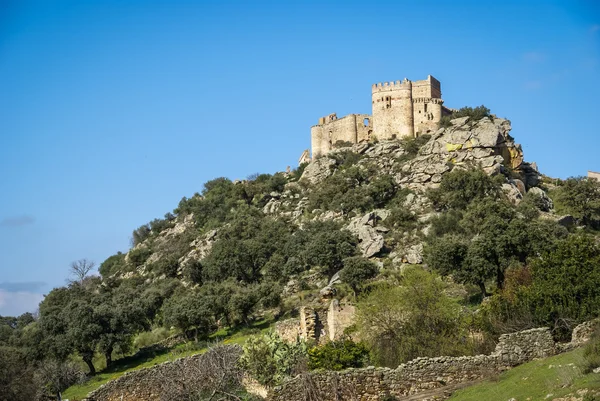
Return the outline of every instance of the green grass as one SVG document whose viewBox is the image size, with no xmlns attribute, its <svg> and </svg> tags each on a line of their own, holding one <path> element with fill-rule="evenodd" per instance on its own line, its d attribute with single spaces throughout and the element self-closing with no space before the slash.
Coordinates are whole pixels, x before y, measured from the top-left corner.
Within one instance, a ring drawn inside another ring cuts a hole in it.
<svg viewBox="0 0 600 401">
<path fill-rule="evenodd" d="M 600 389 L 600 374 L 591 373 L 584 375 L 579 367 L 583 361 L 583 349 L 578 349 L 573 351 L 544 359 L 530 362 L 514 368 L 499 375 L 498 379 L 487 381 L 458 391 L 449 399 L 453 401 L 508 400 L 512 398 L 519 400 L 537 401 L 548 400 L 569 394 L 581 389 Z M 551 397 L 546 398 L 549 393 Z"/>
<path fill-rule="evenodd" d="M 88 394 L 107 382 L 117 379 L 125 373 L 145 368 L 151 367 L 164 362 L 206 352 L 208 344 L 198 345 L 191 343 L 178 345 L 170 349 L 150 354 L 129 356 L 115 361 L 113 365 L 109 369 L 105 369 L 94 376 L 84 383 L 70 387 L 62 395 L 63 399 L 67 399 L 72 401 L 84 399 Z M 252 335 L 267 331 L 271 326 L 273 321 L 270 317 L 253 323 L 250 327 L 231 329 L 223 329 L 211 335 L 208 342 L 221 341 L 226 344 L 237 344 L 241 345 Z"/>
</svg>

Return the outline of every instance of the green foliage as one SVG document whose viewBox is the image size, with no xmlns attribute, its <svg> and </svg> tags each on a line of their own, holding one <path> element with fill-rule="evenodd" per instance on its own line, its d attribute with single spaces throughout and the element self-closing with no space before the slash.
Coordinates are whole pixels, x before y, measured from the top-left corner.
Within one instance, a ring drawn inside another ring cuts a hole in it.
<svg viewBox="0 0 600 401">
<path fill-rule="evenodd" d="M 600 228 L 600 181 L 583 177 L 572 177 L 562 182 L 552 193 L 556 211 L 562 214 L 569 214 L 578 219 L 581 224 L 590 225 L 595 228 Z"/>
<path fill-rule="evenodd" d="M 101 352 L 105 357 L 108 366 L 111 362 L 113 350 L 117 348 L 123 351 L 128 350 L 135 333 L 149 328 L 149 306 L 140 295 L 140 288 L 114 285 L 101 287 L 96 283 L 91 283 L 88 287 L 98 289 L 93 291 L 77 282 L 67 287 L 55 289 L 48 294 L 40 305 L 40 319 L 39 324 L 43 334 L 42 346 L 45 350 L 45 354 L 62 361 L 73 352 L 77 352 L 88 366 L 91 374 L 95 373 L 93 362 L 95 352 Z"/>
<path fill-rule="evenodd" d="M 582 369 L 584 373 L 590 373 L 596 368 L 600 367 L 600 328 L 597 327 L 592 336 L 592 337 L 586 346 L 585 346 L 583 355 L 585 359 L 582 365 Z"/>
<path fill-rule="evenodd" d="M 379 269 L 377 265 L 371 261 L 361 256 L 355 256 L 343 260 L 343 268 L 340 272 L 340 278 L 352 288 L 356 295 L 359 291 L 365 282 L 365 281 L 376 276 L 379 271 Z"/>
<path fill-rule="evenodd" d="M 291 172 L 290 181 L 298 181 L 301 177 L 305 169 L 308 165 L 310 163 L 305 162 L 303 163 L 302 163 L 296 168 Z"/>
<path fill-rule="evenodd" d="M 465 209 L 472 201 L 489 197 L 497 200 L 501 194 L 500 184 L 504 177 L 491 177 L 482 170 L 478 169 L 472 170 L 464 170 L 456 169 L 444 175 L 439 188 L 428 191 L 427 195 L 437 210 L 458 209 Z"/>
<path fill-rule="evenodd" d="M 600 254 L 600 248 L 594 239 L 584 235 L 573 235 L 568 238 L 559 242 L 556 248 L 543 254 L 541 258 L 534 260 L 531 266 L 533 274 L 533 284 L 528 290 L 524 301 L 531 307 L 537 323 L 550 325 L 566 337 L 569 327 L 562 327 L 562 322 L 566 321 L 579 322 L 598 316 L 600 309 Z"/>
<path fill-rule="evenodd" d="M 308 236 L 307 240 L 304 244 L 304 249 L 300 252 L 300 256 L 309 266 L 320 266 L 326 268 L 329 275 L 331 276 L 343 267 L 343 260 L 355 254 L 357 242 L 349 231 L 340 228 L 338 224 L 331 222 L 315 222 L 309 225 L 307 232 Z"/>
<path fill-rule="evenodd" d="M 128 258 L 129 262 L 136 268 L 144 264 L 151 255 L 152 254 L 152 250 L 146 246 L 142 246 L 137 248 L 132 249 L 128 254 Z"/>
<path fill-rule="evenodd" d="M 504 271 L 514 262 L 525 263 L 530 258 L 538 255 L 545 250 L 550 249 L 558 240 L 566 235 L 566 230 L 551 221 L 528 221 L 518 218 L 515 209 L 507 203 L 486 200 L 473 203 L 459 221 L 452 233 L 437 237 L 431 236 L 425 249 L 425 259 L 429 265 L 444 275 L 452 275 L 457 282 L 477 284 L 486 295 L 485 282 L 490 279 L 495 279 L 497 287 L 501 289 L 504 283 Z M 436 227 L 435 232 L 440 232 L 439 223 Z"/>
<path fill-rule="evenodd" d="M 328 342 L 323 345 L 311 348 L 308 352 L 308 366 L 310 370 L 320 369 L 337 371 L 349 368 L 357 368 L 364 367 L 368 362 L 369 351 L 364 343 L 356 343 L 349 339 Z"/>
<path fill-rule="evenodd" d="M 125 268 L 126 265 L 125 260 L 125 254 L 119 252 L 116 254 L 111 256 L 104 261 L 100 266 L 98 270 L 101 276 L 105 278 Z"/>
<path fill-rule="evenodd" d="M 138 334 L 133 341 L 134 347 L 138 349 L 150 346 L 168 338 L 171 334 L 169 330 L 163 327 L 158 327 L 150 331 L 145 331 Z"/>
<path fill-rule="evenodd" d="M 34 370 L 31 364 L 28 363 L 24 351 L 18 348 L 5 346 L 0 345 L 0 400 L 5 401 L 26 401 L 35 400 L 38 391 L 34 378 Z"/>
<path fill-rule="evenodd" d="M 369 346 L 375 361 L 381 366 L 396 367 L 400 363 L 420 356 L 459 355 L 469 351 L 464 322 L 460 306 L 444 294 L 444 284 L 438 277 L 419 268 L 407 269 L 400 287 L 381 286 L 377 288 L 360 300 L 357 306 L 357 325 L 360 335 Z"/>
<path fill-rule="evenodd" d="M 308 210 L 320 209 L 325 210 L 339 211 L 345 214 L 355 211 L 364 212 L 376 208 L 383 207 L 393 199 L 397 191 L 397 185 L 393 177 L 389 175 L 376 175 L 364 167 L 352 166 L 337 171 L 331 176 L 327 178 L 317 187 L 310 192 Z"/>
<path fill-rule="evenodd" d="M 474 108 L 470 107 L 463 107 L 456 111 L 452 113 L 452 118 L 470 117 L 471 120 L 477 121 L 485 117 L 491 116 L 489 109 L 483 105 Z"/>
<path fill-rule="evenodd" d="M 219 240 L 215 242 L 208 256 L 202 262 L 202 274 L 204 281 L 220 281 L 232 277 L 244 282 L 256 282 L 260 280 L 264 269 L 270 259 L 277 256 L 277 252 L 283 250 L 291 235 L 290 228 L 284 221 L 266 217 L 253 209 L 239 208 L 234 214 L 229 226 L 220 231 Z"/>
<path fill-rule="evenodd" d="M 446 115 L 441 118 L 439 125 L 442 128 L 448 128 L 452 126 L 451 120 L 463 117 L 470 117 L 470 120 L 474 121 L 478 121 L 485 117 L 493 117 L 488 108 L 483 105 L 474 108 L 472 107 L 463 107 L 460 109 L 455 111 L 450 115 Z"/>
<path fill-rule="evenodd" d="M 256 336 L 249 338 L 243 346 L 243 354 L 239 361 L 241 365 L 249 375 L 262 384 L 268 386 L 273 386 L 279 384 L 286 378 L 301 372 L 304 368 L 306 364 L 307 352 L 306 344 L 302 341 L 298 341 L 294 343 L 288 343 L 283 341 L 274 331 L 262 336 Z"/>
<path fill-rule="evenodd" d="M 414 158 L 418 153 L 419 149 L 424 145 L 431 139 L 431 135 L 425 134 L 415 137 L 407 137 L 400 140 L 402 147 L 410 158 Z"/>
<path fill-rule="evenodd" d="M 353 166 L 361 160 L 363 156 L 350 150 L 345 150 L 336 152 L 331 155 L 334 158 L 339 169 L 347 169 Z"/>
<path fill-rule="evenodd" d="M 353 146 L 353 143 L 348 141 L 338 140 L 333 144 L 333 148 L 336 149 L 338 148 L 349 147 Z"/>
<path fill-rule="evenodd" d="M 207 334 L 216 327 L 214 315 L 213 305 L 209 303 L 212 299 L 200 291 L 185 291 L 177 294 L 166 301 L 163 308 L 164 318 L 166 324 L 171 325 L 180 329 L 187 334 L 192 335 L 196 338 Z"/>
</svg>

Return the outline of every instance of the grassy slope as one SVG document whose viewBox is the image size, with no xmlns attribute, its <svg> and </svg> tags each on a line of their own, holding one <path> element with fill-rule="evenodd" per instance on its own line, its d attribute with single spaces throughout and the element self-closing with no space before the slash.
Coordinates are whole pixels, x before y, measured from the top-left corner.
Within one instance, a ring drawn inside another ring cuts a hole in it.
<svg viewBox="0 0 600 401">
<path fill-rule="evenodd" d="M 501 374 L 498 379 L 481 383 L 456 392 L 449 400 L 455 401 L 508 400 L 512 398 L 519 400 L 536 401 L 547 400 L 573 393 L 579 389 L 600 389 L 600 374 L 591 373 L 584 375 L 578 367 L 583 360 L 583 349 L 579 349 L 545 359 L 530 362 L 512 369 Z M 549 393 L 551 397 L 546 398 Z"/>
<path fill-rule="evenodd" d="M 113 366 L 100 372 L 84 383 L 70 387 L 62 395 L 63 399 L 67 399 L 72 401 L 84 399 L 88 394 L 107 382 L 117 379 L 125 373 L 145 368 L 151 367 L 164 362 L 205 352 L 207 348 L 191 348 L 185 344 L 181 344 L 170 350 L 165 350 L 164 352 L 142 357 L 128 357 L 115 361 Z M 243 344 L 251 335 L 255 335 L 258 331 L 265 332 L 270 329 L 271 319 L 257 321 L 252 326 L 253 330 L 243 330 L 231 333 L 225 330 L 222 330 L 211 335 L 211 341 L 222 340 L 226 344 Z"/>
</svg>

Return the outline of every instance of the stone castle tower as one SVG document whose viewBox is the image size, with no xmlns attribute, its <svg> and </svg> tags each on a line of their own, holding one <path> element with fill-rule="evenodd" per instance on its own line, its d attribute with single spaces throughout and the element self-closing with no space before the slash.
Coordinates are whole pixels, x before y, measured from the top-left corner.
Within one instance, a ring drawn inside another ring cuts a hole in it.
<svg viewBox="0 0 600 401">
<path fill-rule="evenodd" d="M 438 80 L 429 75 L 427 79 L 413 82 L 407 79 L 402 81 L 379 83 L 372 86 L 372 115 L 362 114 L 352 114 L 339 118 L 335 113 L 319 119 L 319 123 L 311 128 L 311 138 L 312 158 L 328 153 L 339 141 L 354 144 L 369 140 L 374 136 L 383 140 L 407 137 L 414 137 L 437 130 L 439 121 L 443 115 L 451 113 L 448 109 L 444 107 L 441 97 L 441 86 Z"/>
</svg>

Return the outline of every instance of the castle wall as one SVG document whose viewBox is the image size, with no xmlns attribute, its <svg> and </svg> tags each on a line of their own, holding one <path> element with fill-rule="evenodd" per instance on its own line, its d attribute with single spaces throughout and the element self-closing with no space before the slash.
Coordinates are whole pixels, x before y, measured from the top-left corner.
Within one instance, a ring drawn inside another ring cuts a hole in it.
<svg viewBox="0 0 600 401">
<path fill-rule="evenodd" d="M 369 139 L 372 131 L 371 122 L 371 116 L 367 114 L 352 114 L 339 118 L 334 114 L 319 119 L 319 124 L 311 128 L 311 140 L 313 157 L 317 157 L 328 152 L 335 147 L 336 143 L 340 141 L 355 144 Z"/>
<path fill-rule="evenodd" d="M 600 181 L 600 173 L 598 172 L 588 171 L 588 178 L 595 179 L 599 181 Z"/>
<path fill-rule="evenodd" d="M 380 83 L 372 86 L 372 117 L 365 114 L 351 114 L 338 119 L 334 113 L 320 119 L 318 124 L 311 128 L 311 138 L 313 158 L 325 154 L 335 147 L 336 142 L 340 141 L 354 144 L 370 140 L 373 135 L 382 140 L 388 140 L 407 137 L 412 137 L 436 131 L 442 116 L 447 114 L 451 111 L 444 107 L 441 97 L 441 86 L 440 82 L 429 74 L 427 79 L 413 82 L 408 80 Z"/>
</svg>

